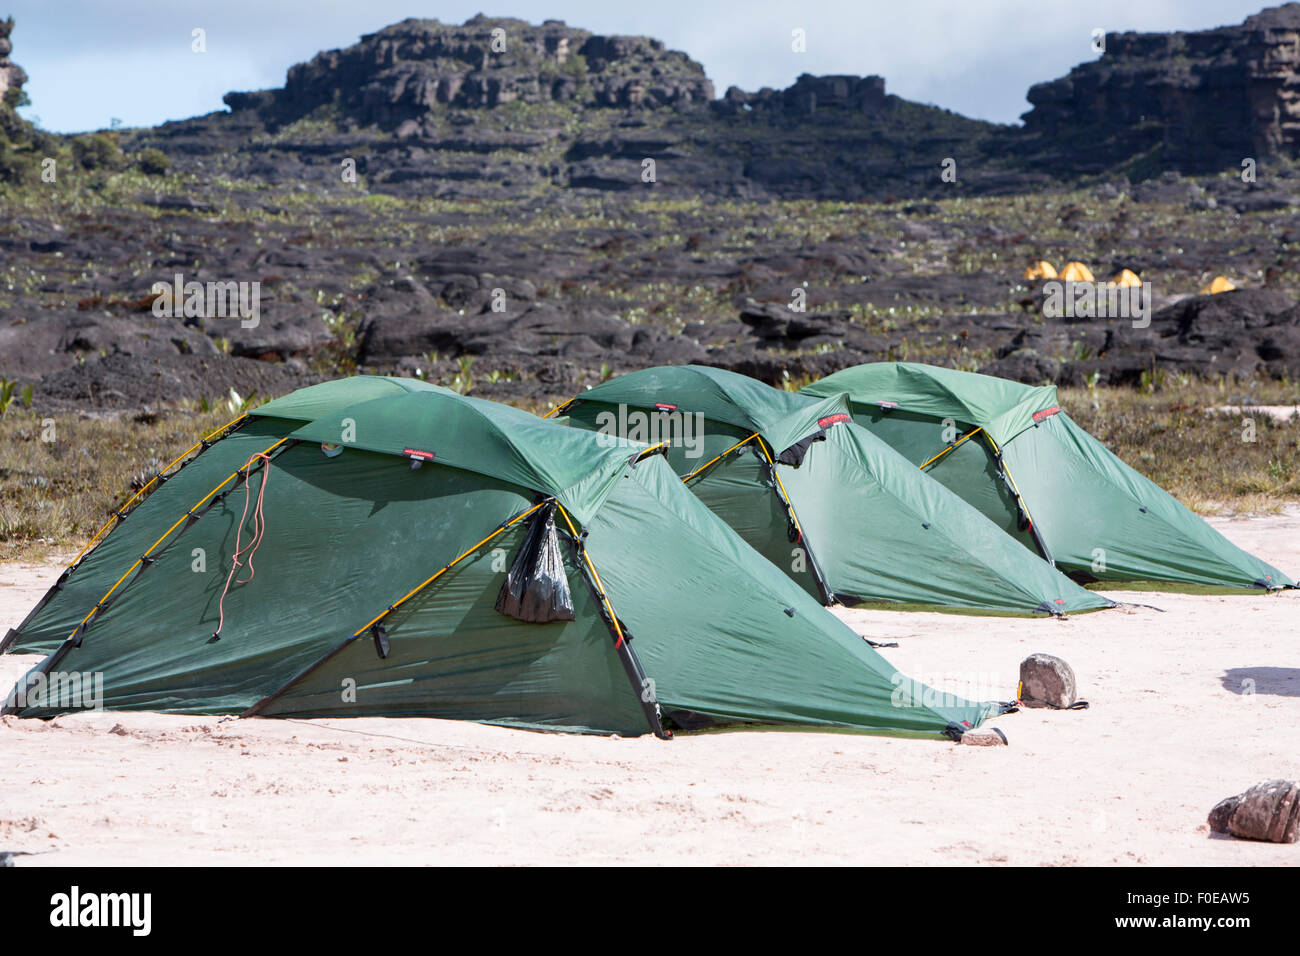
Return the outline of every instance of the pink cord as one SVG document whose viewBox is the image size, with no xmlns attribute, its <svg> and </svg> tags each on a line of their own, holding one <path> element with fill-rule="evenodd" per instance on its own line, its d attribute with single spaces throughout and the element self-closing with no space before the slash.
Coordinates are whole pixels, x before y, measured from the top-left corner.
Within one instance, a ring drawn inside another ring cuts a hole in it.
<svg viewBox="0 0 1300 956">
<path fill-rule="evenodd" d="M 263 507 L 265 489 L 268 482 L 271 460 L 268 454 L 260 453 L 249 458 L 244 470 L 250 469 L 257 458 L 264 460 L 263 480 L 260 486 L 254 511 L 254 531 L 252 539 L 246 548 L 241 548 L 242 530 L 247 517 L 252 496 L 251 491 L 251 475 L 246 475 L 245 487 L 246 495 L 244 508 L 237 528 L 236 545 L 232 560 L 232 567 L 227 577 L 219 603 L 219 623 L 213 638 L 219 638 L 224 622 L 224 598 L 228 592 L 236 572 L 242 565 L 240 559 L 244 551 L 247 551 L 247 563 L 250 571 L 249 578 L 234 582 L 245 585 L 253 580 L 255 573 L 253 558 L 257 549 L 262 541 L 266 530 Z"/>
</svg>

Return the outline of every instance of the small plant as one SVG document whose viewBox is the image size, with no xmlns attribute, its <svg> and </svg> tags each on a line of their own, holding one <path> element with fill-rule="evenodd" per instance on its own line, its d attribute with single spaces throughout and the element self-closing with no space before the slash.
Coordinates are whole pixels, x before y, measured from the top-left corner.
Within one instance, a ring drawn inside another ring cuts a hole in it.
<svg viewBox="0 0 1300 956">
<path fill-rule="evenodd" d="M 1165 382 L 1166 374 L 1164 367 L 1157 367 L 1150 370 L 1145 370 L 1140 374 L 1139 381 L 1139 387 L 1141 391 L 1147 394 L 1151 394 L 1163 388 Z"/>
<path fill-rule="evenodd" d="M 468 393 L 474 386 L 474 378 L 472 372 L 474 357 L 469 355 L 463 355 L 457 360 L 459 369 L 447 386 L 462 395 Z"/>
<path fill-rule="evenodd" d="M 30 408 L 33 400 L 34 386 L 28 383 L 19 393 L 17 381 L 0 377 L 0 416 L 4 415 L 15 400 L 20 397 L 24 406 Z"/>
</svg>

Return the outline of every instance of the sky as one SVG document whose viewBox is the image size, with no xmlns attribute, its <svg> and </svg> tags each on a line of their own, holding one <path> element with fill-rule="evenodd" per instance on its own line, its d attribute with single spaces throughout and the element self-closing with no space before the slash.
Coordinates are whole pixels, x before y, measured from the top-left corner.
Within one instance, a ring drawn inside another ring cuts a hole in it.
<svg viewBox="0 0 1300 956">
<path fill-rule="evenodd" d="M 747 90 L 787 87 L 800 73 L 883 75 L 888 92 L 986 120 L 1014 123 L 1030 107 L 1024 97 L 1030 85 L 1066 74 L 1072 66 L 1099 57 L 1091 48 L 1093 30 L 1191 30 L 1238 23 L 1263 7 L 1263 0 L 849 0 L 837 2 L 757 0 L 511 0 L 431 3 L 421 0 L 0 0 L 0 18 L 7 8 L 15 20 L 13 59 L 31 76 L 25 88 L 33 104 L 21 112 L 52 132 L 72 132 L 108 127 L 115 118 L 125 126 L 146 126 L 223 109 L 224 92 L 281 87 L 287 68 L 323 50 L 351 45 L 362 35 L 411 16 L 460 24 L 479 12 L 528 20 L 558 19 L 593 32 L 651 35 L 702 63 L 719 96 L 732 84 Z M 794 53 L 791 40 L 795 28 L 805 30 L 807 51 Z M 206 31 L 206 53 L 192 52 L 192 30 Z"/>
</svg>

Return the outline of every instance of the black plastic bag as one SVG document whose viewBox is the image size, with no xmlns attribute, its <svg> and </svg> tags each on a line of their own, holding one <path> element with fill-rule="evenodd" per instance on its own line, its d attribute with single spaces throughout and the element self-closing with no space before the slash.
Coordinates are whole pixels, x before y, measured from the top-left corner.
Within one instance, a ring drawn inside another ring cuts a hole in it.
<svg viewBox="0 0 1300 956">
<path fill-rule="evenodd" d="M 536 514 L 530 523 L 529 531 L 508 573 L 495 607 L 497 612 L 525 622 L 536 623 L 574 620 L 574 608 L 554 521 L 555 504 L 551 503 Z"/>
</svg>

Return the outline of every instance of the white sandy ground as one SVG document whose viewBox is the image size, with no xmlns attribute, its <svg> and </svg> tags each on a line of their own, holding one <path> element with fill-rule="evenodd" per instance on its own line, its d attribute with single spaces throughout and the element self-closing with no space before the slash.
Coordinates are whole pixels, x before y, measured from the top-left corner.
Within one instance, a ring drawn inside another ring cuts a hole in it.
<svg viewBox="0 0 1300 956">
<path fill-rule="evenodd" d="M 1004 699 L 1014 695 L 1020 659 L 1034 651 L 1059 654 L 1072 663 L 1092 709 L 1079 712 L 1024 711 L 995 720 L 1011 740 L 1006 749 L 812 732 L 737 732 L 660 740 L 563 736 L 425 719 L 220 720 L 144 713 L 84 713 L 47 722 L 4 718 L 0 736 L 0 850 L 57 850 L 17 860 L 19 865 L 400 864 L 1153 864 L 1229 866 L 1300 863 L 1300 846 L 1257 844 L 1210 835 L 1204 818 L 1216 801 L 1267 778 L 1300 778 L 1300 594 L 1215 596 L 1109 592 L 1119 598 L 1161 605 L 1167 612 L 1127 608 L 1054 621 L 872 611 L 840 612 L 859 631 L 902 645 L 883 653 L 905 672 L 956 692 L 971 690 Z M 1294 574 L 1300 572 L 1300 508 L 1282 515 L 1214 521 L 1233 540 Z M 53 563 L 0 565 L 0 632 L 16 623 L 58 573 Z M 7 689 L 35 657 L 0 657 L 0 678 Z"/>
</svg>

